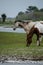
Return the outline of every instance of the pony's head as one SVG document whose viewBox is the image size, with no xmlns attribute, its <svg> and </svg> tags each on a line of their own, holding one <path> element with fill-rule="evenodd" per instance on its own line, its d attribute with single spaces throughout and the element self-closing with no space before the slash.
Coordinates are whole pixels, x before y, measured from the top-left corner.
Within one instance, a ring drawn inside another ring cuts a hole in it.
<svg viewBox="0 0 43 65">
<path fill-rule="evenodd" d="M 22 29 L 22 25 L 24 22 L 20 20 L 16 20 L 14 23 L 14 27 L 13 30 L 15 30 L 17 28 L 21 27 Z"/>
<path fill-rule="evenodd" d="M 14 29 L 18 28 L 19 22 L 17 21 L 14 22 L 14 26 L 13 30 L 16 30 Z"/>
</svg>

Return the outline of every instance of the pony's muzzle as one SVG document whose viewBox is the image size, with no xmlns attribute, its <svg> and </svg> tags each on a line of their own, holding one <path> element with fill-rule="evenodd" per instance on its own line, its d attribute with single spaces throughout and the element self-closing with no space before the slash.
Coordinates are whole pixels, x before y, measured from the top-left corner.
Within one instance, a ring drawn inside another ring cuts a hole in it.
<svg viewBox="0 0 43 65">
<path fill-rule="evenodd" d="M 13 28 L 14 31 L 16 28 Z"/>
</svg>

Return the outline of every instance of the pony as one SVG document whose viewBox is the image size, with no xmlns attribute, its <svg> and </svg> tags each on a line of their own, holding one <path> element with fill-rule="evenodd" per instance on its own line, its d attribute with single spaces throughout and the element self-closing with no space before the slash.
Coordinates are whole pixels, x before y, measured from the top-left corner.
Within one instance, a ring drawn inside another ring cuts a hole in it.
<svg viewBox="0 0 43 65">
<path fill-rule="evenodd" d="M 27 40 L 26 38 L 27 43 L 26 46 L 30 46 L 30 45 L 32 42 L 32 38 L 35 33 L 37 37 L 37 46 L 40 46 L 41 39 L 41 35 L 43 35 L 43 21 L 35 21 L 37 22 L 30 21 L 26 22 L 19 20 L 15 20 L 13 30 L 16 30 L 16 28 L 23 28 L 25 31 L 27 35 Z"/>
</svg>

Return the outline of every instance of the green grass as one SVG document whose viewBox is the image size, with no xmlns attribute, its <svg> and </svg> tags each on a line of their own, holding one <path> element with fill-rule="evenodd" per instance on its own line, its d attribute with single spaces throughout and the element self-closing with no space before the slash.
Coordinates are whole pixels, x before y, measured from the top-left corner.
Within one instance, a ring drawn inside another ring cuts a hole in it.
<svg viewBox="0 0 43 65">
<path fill-rule="evenodd" d="M 43 40 L 42 38 L 41 46 L 37 46 L 36 43 L 36 35 L 33 36 L 33 40 L 32 44 L 28 47 L 26 47 L 26 34 L 22 33 L 12 33 L 4 32 L 0 32 L 0 55 L 13 55 L 22 56 L 27 58 L 32 57 L 38 58 L 39 56 L 39 58 L 42 57 L 43 57 Z"/>
</svg>

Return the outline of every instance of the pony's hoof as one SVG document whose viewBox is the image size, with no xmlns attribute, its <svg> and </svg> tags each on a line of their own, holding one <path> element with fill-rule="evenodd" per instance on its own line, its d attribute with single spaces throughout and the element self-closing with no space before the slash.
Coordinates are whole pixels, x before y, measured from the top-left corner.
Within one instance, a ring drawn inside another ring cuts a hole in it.
<svg viewBox="0 0 43 65">
<path fill-rule="evenodd" d="M 40 44 L 39 45 L 40 47 Z"/>
<path fill-rule="evenodd" d="M 40 46 L 40 44 L 36 45 L 39 46 Z"/>
<path fill-rule="evenodd" d="M 31 45 L 26 45 L 26 47 L 29 47 Z"/>
</svg>

